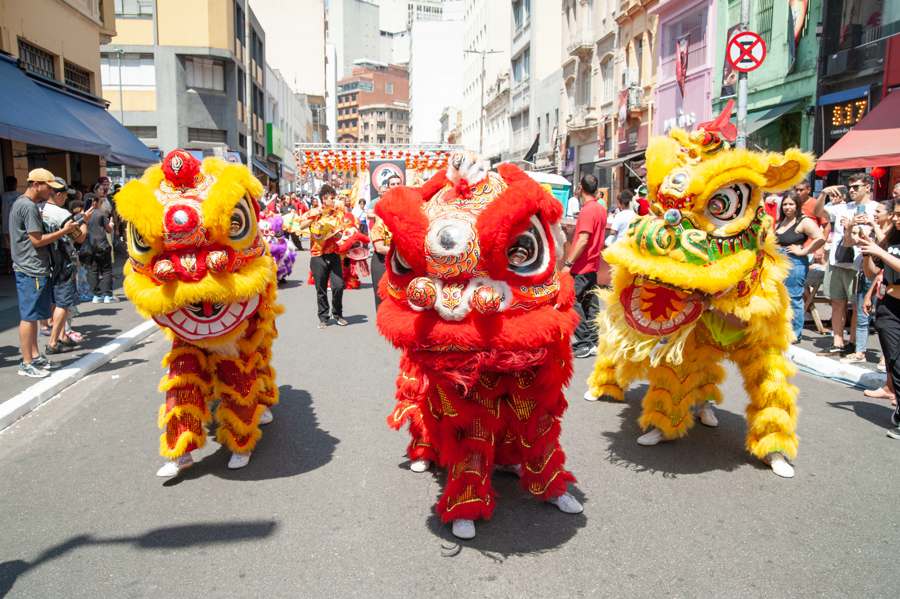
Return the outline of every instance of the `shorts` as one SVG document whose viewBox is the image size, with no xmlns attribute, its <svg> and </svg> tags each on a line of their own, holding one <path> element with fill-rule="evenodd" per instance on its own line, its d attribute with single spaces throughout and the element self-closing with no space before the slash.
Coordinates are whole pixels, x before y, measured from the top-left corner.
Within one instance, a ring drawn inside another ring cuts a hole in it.
<svg viewBox="0 0 900 599">
<path fill-rule="evenodd" d="M 70 308 L 74 306 L 78 303 L 76 282 L 74 275 L 67 281 L 61 281 L 52 286 L 52 299 L 54 304 L 60 308 Z"/>
<path fill-rule="evenodd" d="M 858 271 L 854 269 L 851 269 L 835 266 L 830 267 L 829 296 L 832 301 L 848 301 L 855 302 L 856 298 L 856 282 Z"/>
<path fill-rule="evenodd" d="M 52 295 L 52 289 L 49 276 L 32 276 L 16 271 L 15 275 L 20 317 L 21 321 L 36 321 L 50 318 L 51 313 Z"/>
</svg>

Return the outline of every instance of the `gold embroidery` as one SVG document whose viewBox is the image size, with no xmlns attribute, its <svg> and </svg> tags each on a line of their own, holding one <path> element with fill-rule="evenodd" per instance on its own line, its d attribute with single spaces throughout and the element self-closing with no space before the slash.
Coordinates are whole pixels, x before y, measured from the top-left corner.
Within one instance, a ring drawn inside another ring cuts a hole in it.
<svg viewBox="0 0 900 599">
<path fill-rule="evenodd" d="M 435 385 L 441 404 L 442 413 L 447 416 L 452 417 L 458 416 L 458 413 L 454 409 L 450 400 L 445 391 L 439 385 Z"/>
<path fill-rule="evenodd" d="M 506 396 L 507 401 L 512 408 L 518 420 L 525 421 L 530 417 L 536 405 L 535 401 L 529 398 L 523 397 L 514 392 Z"/>
</svg>

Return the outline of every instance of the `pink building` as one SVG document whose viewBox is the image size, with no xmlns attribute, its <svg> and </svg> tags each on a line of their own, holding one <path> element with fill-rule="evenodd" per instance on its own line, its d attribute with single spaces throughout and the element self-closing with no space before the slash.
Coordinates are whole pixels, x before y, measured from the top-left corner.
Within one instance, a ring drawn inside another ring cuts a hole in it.
<svg viewBox="0 0 900 599">
<path fill-rule="evenodd" d="M 663 134 L 673 127 L 679 127 L 689 130 L 697 123 L 712 120 L 712 86 L 715 50 L 714 46 L 716 15 L 716 0 L 661 0 L 651 11 L 658 14 L 658 54 L 657 83 L 652 128 L 654 134 Z"/>
</svg>

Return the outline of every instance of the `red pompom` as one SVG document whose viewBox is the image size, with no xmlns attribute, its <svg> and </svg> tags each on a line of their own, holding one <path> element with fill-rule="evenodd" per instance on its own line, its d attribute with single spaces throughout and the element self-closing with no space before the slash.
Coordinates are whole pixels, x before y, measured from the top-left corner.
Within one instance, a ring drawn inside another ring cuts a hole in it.
<svg viewBox="0 0 900 599">
<path fill-rule="evenodd" d="M 180 188 L 186 188 L 193 187 L 200 172 L 201 162 L 185 150 L 177 149 L 167 154 L 162 163 L 162 168 L 165 178 L 173 187 Z"/>
</svg>

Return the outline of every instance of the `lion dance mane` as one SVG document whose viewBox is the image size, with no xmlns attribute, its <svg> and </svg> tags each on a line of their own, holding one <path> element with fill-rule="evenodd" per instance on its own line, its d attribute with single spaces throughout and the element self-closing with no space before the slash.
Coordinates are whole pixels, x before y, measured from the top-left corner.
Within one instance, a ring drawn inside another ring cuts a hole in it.
<svg viewBox="0 0 900 599">
<path fill-rule="evenodd" d="M 764 193 L 785 190 L 804 178 L 812 163 L 812 156 L 792 148 L 783 153 L 757 152 L 729 147 L 734 128 L 728 121 L 730 106 L 713 122 L 701 124 L 692 134 L 676 128 L 665 137 L 652 138 L 646 152 L 649 213 L 632 221 L 626 238 L 603 252 L 613 269 L 613 289 L 605 295 L 607 307 L 598 317 L 599 339 L 597 364 L 588 382 L 590 395 L 622 399 L 630 381 L 648 376 L 650 385 L 643 400 L 639 425 L 644 429 L 655 427 L 668 439 L 683 437 L 694 424 L 693 406 L 706 401 L 721 402 L 722 362 L 727 357 L 739 366 L 748 396 L 746 449 L 761 460 L 776 452 L 793 459 L 798 448 L 796 388 L 788 382 L 795 370 L 784 355 L 792 338 L 789 299 L 783 284 L 788 265 L 775 246 L 772 221 L 760 203 Z"/>
<path fill-rule="evenodd" d="M 475 165 L 474 158 L 455 155 L 447 172 L 440 172 L 420 188 L 398 187 L 386 192 L 374 210 L 392 233 L 392 244 L 380 290 L 382 299 L 377 315 L 378 330 L 402 352 L 394 412 L 387 419 L 393 429 L 409 421 L 412 440 L 408 450 L 409 458 L 435 460 L 448 471 L 447 483 L 437 508 L 442 520 L 491 518 L 496 503 L 491 478 L 495 464 L 521 465 L 521 486 L 536 498 L 549 499 L 560 496 L 575 479 L 565 468 L 565 455 L 559 443 L 560 419 L 567 406 L 563 391 L 573 371 L 570 337 L 577 323 L 572 278 L 557 271 L 557 257 L 562 250 L 560 222 L 562 205 L 515 165 L 503 164 L 494 173 Z"/>
<path fill-rule="evenodd" d="M 149 167 L 140 179 L 127 183 L 116 196 L 117 209 L 127 224 L 128 261 L 125 266 L 124 291 L 142 316 L 153 319 L 172 339 L 172 348 L 162 361 L 168 372 L 159 385 L 166 401 L 159 409 L 158 424 L 165 431 L 160 438 L 160 454 L 172 460 L 205 444 L 204 424 L 211 420 L 210 401 L 220 399 L 215 418 L 218 423 L 217 440 L 235 453 L 251 453 L 260 437 L 259 418 L 266 407 L 278 403 L 278 392 L 270 363 L 272 342 L 276 335 L 275 316 L 283 310 L 276 303 L 276 267 L 258 230 L 259 209 L 257 201 L 264 189 L 246 167 L 207 157 L 202 163 L 181 149 L 168 154 L 161 165 Z"/>
</svg>

